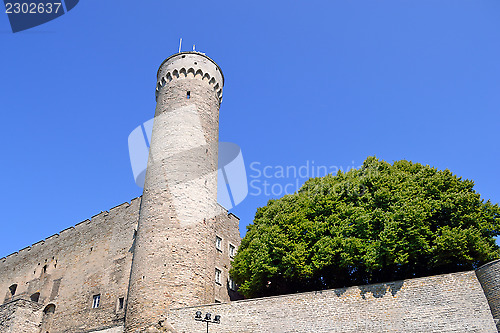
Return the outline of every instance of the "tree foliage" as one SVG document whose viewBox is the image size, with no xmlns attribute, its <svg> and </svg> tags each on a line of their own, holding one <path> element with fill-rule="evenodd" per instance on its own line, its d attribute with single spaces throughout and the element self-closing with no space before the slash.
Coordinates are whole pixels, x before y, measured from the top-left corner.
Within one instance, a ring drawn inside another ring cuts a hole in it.
<svg viewBox="0 0 500 333">
<path fill-rule="evenodd" d="M 267 206 L 258 209 L 253 223 L 249 226 L 232 266 L 231 275 L 240 286 L 239 290 L 247 297 L 263 296 L 396 280 L 473 269 L 484 263 L 500 257 L 500 248 L 496 245 L 494 237 L 500 235 L 500 207 L 482 199 L 473 189 L 474 183 L 455 176 L 448 170 L 440 170 L 403 160 L 390 164 L 369 156 L 361 168 L 308 180 L 297 193 L 269 201 Z"/>
</svg>

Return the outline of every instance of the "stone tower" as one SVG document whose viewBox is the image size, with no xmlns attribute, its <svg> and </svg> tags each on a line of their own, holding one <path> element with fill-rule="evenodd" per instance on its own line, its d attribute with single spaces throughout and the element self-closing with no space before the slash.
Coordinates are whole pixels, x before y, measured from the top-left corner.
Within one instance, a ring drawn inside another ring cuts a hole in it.
<svg viewBox="0 0 500 333">
<path fill-rule="evenodd" d="M 157 74 L 156 99 L 157 103 L 152 133 L 148 165 L 146 173 L 131 271 L 126 311 L 125 332 L 140 332 L 156 325 L 166 317 L 168 309 L 214 302 L 214 242 L 215 238 L 214 221 L 221 210 L 217 203 L 217 174 L 219 107 L 221 102 L 224 77 L 218 65 L 206 55 L 196 52 L 182 52 L 171 56 L 162 63 Z"/>
</svg>

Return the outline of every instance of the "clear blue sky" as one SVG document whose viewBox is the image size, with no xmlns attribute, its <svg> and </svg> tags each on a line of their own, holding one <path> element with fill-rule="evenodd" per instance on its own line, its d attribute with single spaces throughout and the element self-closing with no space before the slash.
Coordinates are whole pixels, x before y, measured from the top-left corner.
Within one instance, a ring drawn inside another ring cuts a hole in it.
<svg viewBox="0 0 500 333">
<path fill-rule="evenodd" d="M 255 195 L 265 179 L 278 188 L 296 180 L 291 178 L 256 178 L 256 169 L 307 165 L 347 167 L 360 165 L 367 156 L 374 155 L 389 162 L 406 159 L 444 169 L 475 181 L 477 190 L 484 198 L 500 203 L 499 149 L 500 102 L 500 1 L 390 1 L 201 1 L 197 2 L 154 0 L 143 1 L 84 0 L 62 17 L 28 31 L 12 34 L 5 14 L 0 15 L 1 116 L 2 174 L 0 258 L 142 194 L 134 182 L 128 156 L 127 137 L 134 128 L 153 116 L 155 107 L 154 93 L 157 68 L 165 58 L 177 51 L 179 38 L 183 38 L 183 50 L 190 50 L 194 44 L 218 63 L 225 74 L 224 98 L 220 113 L 220 140 L 235 142 L 241 146 L 250 180 L 258 180 L 250 194 L 233 212 L 241 218 L 242 236 L 257 207 L 265 205 L 272 195 Z"/>
</svg>

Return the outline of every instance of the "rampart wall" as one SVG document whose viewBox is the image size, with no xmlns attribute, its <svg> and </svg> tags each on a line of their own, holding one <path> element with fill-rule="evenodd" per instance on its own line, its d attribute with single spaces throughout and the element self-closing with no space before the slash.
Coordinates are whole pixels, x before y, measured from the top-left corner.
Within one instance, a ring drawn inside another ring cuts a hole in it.
<svg viewBox="0 0 500 333">
<path fill-rule="evenodd" d="M 221 315 L 221 324 L 211 324 L 213 330 L 220 333 L 273 332 L 308 332 L 312 333 L 329 332 L 481 332 L 495 333 L 496 329 L 486 298 L 474 272 L 470 271 L 386 283 L 272 297 L 237 301 L 228 303 L 174 309 L 170 311 L 169 322 L 179 333 L 202 332 L 206 324 L 194 320 L 195 312 L 199 310 L 204 314 L 209 311 L 213 316 L 217 314 Z"/>
<path fill-rule="evenodd" d="M 6 257 L 0 259 L 0 303 L 5 303 L 20 299 L 29 300 L 41 305 L 42 321 L 40 329 L 44 332 L 84 332 L 122 325 L 135 236 L 141 198 L 137 198 L 128 203 L 122 204 L 71 227 Z M 99 307 L 93 308 L 92 303 L 99 294 Z"/>
</svg>

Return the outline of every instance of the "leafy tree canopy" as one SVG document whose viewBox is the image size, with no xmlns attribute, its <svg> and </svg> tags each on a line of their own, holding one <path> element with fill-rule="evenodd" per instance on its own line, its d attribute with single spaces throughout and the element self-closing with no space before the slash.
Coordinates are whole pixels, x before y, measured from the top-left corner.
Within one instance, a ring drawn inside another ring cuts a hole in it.
<svg viewBox="0 0 500 333">
<path fill-rule="evenodd" d="M 473 189 L 474 182 L 455 176 L 448 170 L 441 170 L 403 160 L 391 164 L 369 156 L 360 169 L 308 180 L 297 193 L 269 201 L 267 206 L 258 209 L 253 223 L 249 226 L 232 266 L 231 275 L 240 286 L 239 291 L 248 297 L 263 296 L 381 282 L 474 269 L 482 264 L 500 257 L 500 248 L 496 245 L 494 237 L 500 235 L 500 207 L 482 199 Z"/>
</svg>

